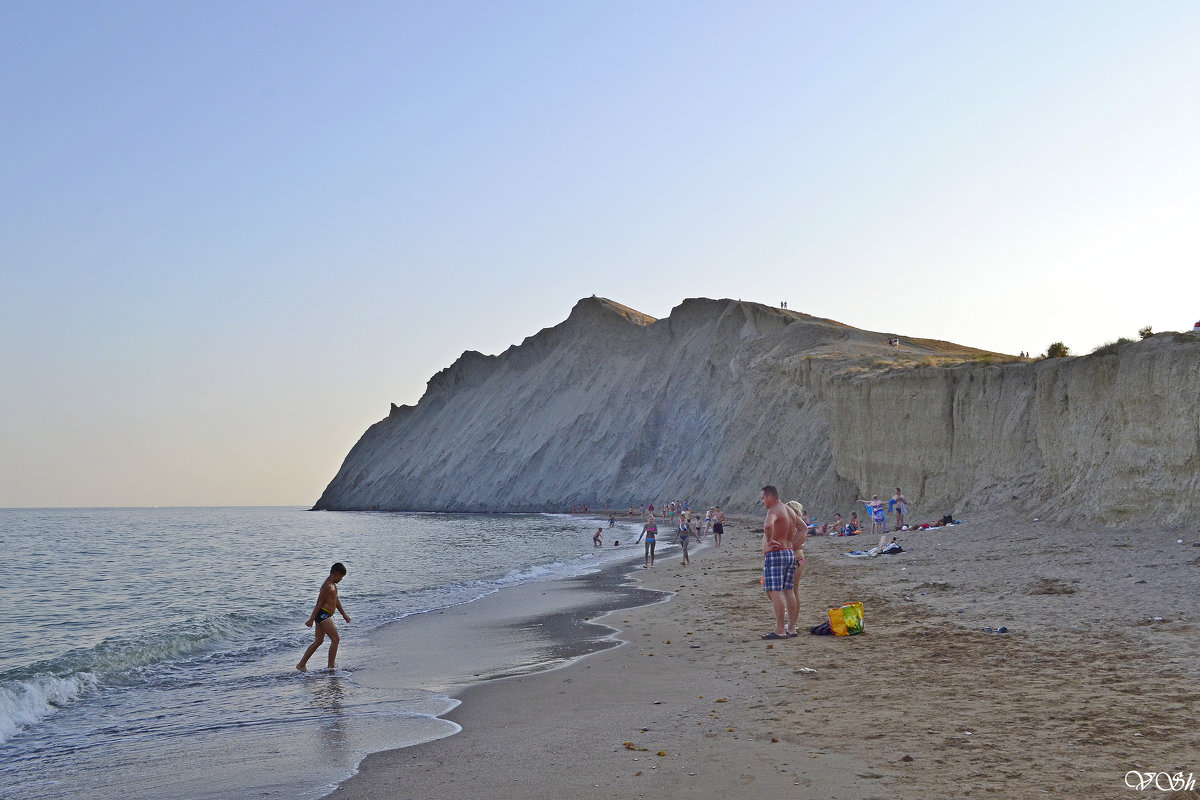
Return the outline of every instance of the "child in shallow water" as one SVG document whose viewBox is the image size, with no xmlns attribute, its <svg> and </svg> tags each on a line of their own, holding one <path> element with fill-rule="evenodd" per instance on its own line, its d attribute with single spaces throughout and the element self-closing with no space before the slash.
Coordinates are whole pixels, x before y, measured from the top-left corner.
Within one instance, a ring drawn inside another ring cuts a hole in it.
<svg viewBox="0 0 1200 800">
<path fill-rule="evenodd" d="M 341 605 L 336 586 L 347 574 L 346 568 L 340 561 L 332 565 L 329 576 L 324 581 L 319 592 L 317 602 L 305 625 L 309 627 L 315 626 L 314 642 L 309 646 L 301 660 L 296 666 L 297 670 L 304 672 L 309 659 L 322 644 L 326 635 L 331 639 L 328 655 L 328 669 L 334 669 L 340 638 L 333 617 L 335 611 L 341 613 L 346 622 L 352 621 Z"/>
</svg>

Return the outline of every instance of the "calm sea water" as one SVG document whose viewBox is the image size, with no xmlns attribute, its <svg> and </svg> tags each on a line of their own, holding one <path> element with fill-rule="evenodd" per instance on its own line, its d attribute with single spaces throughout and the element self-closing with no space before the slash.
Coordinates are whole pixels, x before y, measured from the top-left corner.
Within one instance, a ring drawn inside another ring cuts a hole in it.
<svg viewBox="0 0 1200 800">
<path fill-rule="evenodd" d="M 292 668 L 313 633 L 303 626 L 333 560 L 343 561 L 350 571 L 340 588 L 357 638 L 398 619 L 468 603 L 513 584 L 586 573 L 605 563 L 638 556 L 632 549 L 593 549 L 594 521 L 569 516 L 318 513 L 296 508 L 0 510 L 0 544 L 9 566 L 0 588 L 4 647 L 0 649 L 0 796 L 9 800 L 215 798 L 299 798 L 320 796 L 350 774 L 365 754 L 451 735 L 458 726 L 438 718 L 457 702 L 432 690 L 371 688 L 355 682 L 354 668 L 302 675 Z M 310 669 L 324 666 L 324 648 L 310 661 Z"/>
</svg>

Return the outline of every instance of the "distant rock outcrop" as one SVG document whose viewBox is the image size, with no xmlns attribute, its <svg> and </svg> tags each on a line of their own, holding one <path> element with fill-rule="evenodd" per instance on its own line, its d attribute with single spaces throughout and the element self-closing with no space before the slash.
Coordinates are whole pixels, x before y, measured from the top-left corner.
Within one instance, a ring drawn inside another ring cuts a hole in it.
<svg viewBox="0 0 1200 800">
<path fill-rule="evenodd" d="M 1033 362 L 938 341 L 901 338 L 899 348 L 887 344 L 893 334 L 862 331 L 830 320 L 735 300 L 687 299 L 665 319 L 656 320 L 606 299 L 580 300 L 567 319 L 494 357 L 470 351 L 432 378 L 417 406 L 398 406 L 364 433 L 314 508 L 335 510 L 519 511 L 564 509 L 580 503 L 599 510 L 683 498 L 736 511 L 752 511 L 763 483 L 774 483 L 824 518 L 850 511 L 856 495 L 887 495 L 901 485 L 918 520 L 988 508 L 1102 523 L 1182 524 L 1200 513 L 1200 336 L 1162 333 L 1118 348 L 1115 354 Z"/>
</svg>

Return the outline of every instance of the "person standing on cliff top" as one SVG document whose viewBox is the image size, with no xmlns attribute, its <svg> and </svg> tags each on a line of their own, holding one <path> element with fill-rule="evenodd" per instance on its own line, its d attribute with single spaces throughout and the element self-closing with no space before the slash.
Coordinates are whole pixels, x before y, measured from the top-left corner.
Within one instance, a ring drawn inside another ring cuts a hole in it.
<svg viewBox="0 0 1200 800">
<path fill-rule="evenodd" d="M 787 639 L 789 630 L 794 632 L 798 611 L 793 593 L 795 564 L 795 556 L 792 548 L 794 527 L 791 514 L 780 501 L 777 488 L 768 484 L 761 490 L 761 499 L 767 510 L 762 543 L 764 556 L 763 585 L 771 601 L 776 621 L 776 628 L 761 637 L 768 640 Z"/>
</svg>

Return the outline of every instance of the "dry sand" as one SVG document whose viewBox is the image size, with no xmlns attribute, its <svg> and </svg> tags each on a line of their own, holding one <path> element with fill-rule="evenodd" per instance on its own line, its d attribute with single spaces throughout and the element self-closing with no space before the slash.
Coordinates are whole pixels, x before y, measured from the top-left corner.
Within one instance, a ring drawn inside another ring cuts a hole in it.
<svg viewBox="0 0 1200 800">
<path fill-rule="evenodd" d="M 371 756 L 332 798 L 824 798 L 1062 797 L 1083 798 L 1200 797 L 1200 793 L 1130 789 L 1125 777 L 1130 770 L 1200 774 L 1200 550 L 1200 533 L 1075 530 L 979 519 L 949 529 L 898 534 L 906 554 L 858 560 L 841 555 L 852 546 L 869 547 L 868 537 L 809 539 L 807 571 L 801 583 L 801 630 L 825 619 L 825 609 L 847 600 L 864 601 L 866 632 L 857 638 L 802 636 L 770 643 L 758 638 L 774 625 L 761 585 L 758 521 L 731 522 L 722 548 L 705 547 L 684 568 L 675 554 L 630 575 L 640 586 L 672 593 L 666 602 L 612 612 L 603 620 L 624 644 L 551 671 L 487 681 L 460 693 L 463 704 L 448 715 L 464 730 L 443 740 Z M 1004 625 L 1007 635 L 980 630 Z"/>
</svg>

